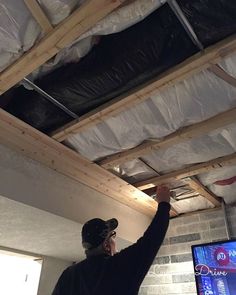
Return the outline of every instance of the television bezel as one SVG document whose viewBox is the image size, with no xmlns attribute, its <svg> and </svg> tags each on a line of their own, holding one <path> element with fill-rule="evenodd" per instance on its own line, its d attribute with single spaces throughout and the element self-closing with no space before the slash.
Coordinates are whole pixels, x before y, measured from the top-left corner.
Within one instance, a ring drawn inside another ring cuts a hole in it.
<svg viewBox="0 0 236 295">
<path fill-rule="evenodd" d="M 231 238 L 233 239 L 222 240 L 205 243 L 192 245 L 191 246 L 192 257 L 194 273 L 196 287 L 197 291 L 197 295 L 200 295 L 199 286 L 198 287 L 197 277 L 195 273 L 195 268 L 196 264 L 195 266 L 194 254 L 194 250 L 192 250 L 196 247 L 199 247 L 211 245 L 215 245 L 225 243 L 236 242 L 236 238 Z"/>
</svg>

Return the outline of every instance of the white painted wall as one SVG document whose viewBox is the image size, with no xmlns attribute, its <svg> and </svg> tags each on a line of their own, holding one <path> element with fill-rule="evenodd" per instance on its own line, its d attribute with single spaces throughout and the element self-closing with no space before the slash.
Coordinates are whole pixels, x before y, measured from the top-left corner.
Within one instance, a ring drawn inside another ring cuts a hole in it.
<svg viewBox="0 0 236 295">
<path fill-rule="evenodd" d="M 65 269 L 73 263 L 71 262 L 50 257 L 43 257 L 43 262 L 41 274 L 38 291 L 38 295 L 51 295 L 52 292 L 55 286 L 57 281 L 64 269 Z"/>
<path fill-rule="evenodd" d="M 83 224 L 88 220 L 95 217 L 100 217 L 106 219 L 113 217 L 119 218 L 119 224 L 118 236 L 128 241 L 132 242 L 141 236 L 146 228 L 150 224 L 150 219 L 146 216 L 94 190 L 36 162 L 17 153 L 0 144 L 0 195 L 11 199 L 52 213 L 77 222 Z"/>
</svg>

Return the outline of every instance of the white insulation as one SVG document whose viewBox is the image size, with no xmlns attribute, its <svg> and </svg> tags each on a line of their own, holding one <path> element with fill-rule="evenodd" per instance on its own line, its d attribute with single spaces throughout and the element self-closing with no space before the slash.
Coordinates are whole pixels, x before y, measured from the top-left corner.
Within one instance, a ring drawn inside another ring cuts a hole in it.
<svg viewBox="0 0 236 295">
<path fill-rule="evenodd" d="M 144 141 L 151 139 L 157 141 L 183 127 L 200 122 L 229 109 L 236 107 L 236 89 L 217 77 L 211 72 L 205 70 L 165 90 L 153 92 L 147 100 L 81 133 L 70 136 L 65 143 L 92 161 L 135 147 Z M 144 162 L 137 159 L 113 168 L 113 172 L 119 175 L 132 183 L 141 180 L 157 175 L 155 170 L 161 173 L 165 173 L 182 168 L 189 165 L 206 161 L 236 152 L 236 124 L 234 124 L 212 132 L 199 138 L 183 142 L 172 147 L 154 152 L 143 157 Z M 166 2 L 165 0 L 137 0 L 116 10 L 101 21 L 29 76 L 31 80 L 41 76 L 62 65 L 71 62 L 77 62 L 90 51 L 94 44 L 99 43 L 99 36 L 118 32 L 142 20 L 152 12 Z M 0 0 L 0 72 L 21 56 L 43 37 L 41 29 L 22 0 Z M 236 166 L 231 166 L 214 170 L 199 176 L 201 182 L 217 195 L 224 198 L 227 203 L 236 202 L 236 183 L 225 185 L 216 184 L 216 181 L 236 177 Z M 85 0 L 37 0 L 53 25 L 57 25 L 82 4 Z M 189 199 L 173 202 L 173 206 L 180 213 L 188 212 L 213 207 L 211 203 L 203 197 L 199 196 Z M 236 77 L 236 54 L 222 61 L 219 65 L 230 75 Z M 145 164 L 149 164 L 154 170 Z"/>
<path fill-rule="evenodd" d="M 203 71 L 165 90 L 152 93 L 149 99 L 83 132 L 69 137 L 66 142 L 84 156 L 94 161 L 113 154 L 132 148 L 149 139 L 157 141 L 183 127 L 205 120 L 236 106 L 236 88 L 230 85 L 207 70 Z M 189 165 L 207 161 L 236 152 L 236 123 L 220 129 L 215 130 L 206 135 L 183 142 L 166 149 L 162 149 L 142 157 L 144 161 L 158 172 L 165 173 L 179 169 Z M 200 176 L 201 181 L 207 185 L 217 196 L 224 197 L 227 204 L 236 201 L 236 184 L 221 186 L 214 184 L 215 181 L 225 179 L 225 175 L 236 176 L 236 167 L 228 167 L 223 169 L 216 170 Z M 133 182 L 149 178 L 157 174 L 141 161 L 137 159 L 114 167 L 113 171 L 127 180 Z M 179 201 L 174 204 L 180 212 L 185 212 L 212 207 L 211 203 L 200 197 Z M 221 66 L 230 74 L 236 77 L 236 55 L 222 61 Z"/>
<path fill-rule="evenodd" d="M 34 72 L 28 77 L 32 80 L 41 76 L 68 62 L 78 62 L 82 57 L 86 55 L 93 46 L 98 40 L 97 36 L 115 33 L 121 31 L 143 19 L 165 2 L 165 0 L 137 0 L 116 10 L 100 21 L 95 26 L 85 33 L 66 48 L 58 53 L 55 57 Z M 31 15 L 23 0 L 0 0 L 0 72 L 21 56 L 25 52 L 31 48 L 43 35 L 39 26 Z M 56 25 L 68 16 L 86 0 L 38 0 L 39 3 L 52 24 Z"/>
</svg>

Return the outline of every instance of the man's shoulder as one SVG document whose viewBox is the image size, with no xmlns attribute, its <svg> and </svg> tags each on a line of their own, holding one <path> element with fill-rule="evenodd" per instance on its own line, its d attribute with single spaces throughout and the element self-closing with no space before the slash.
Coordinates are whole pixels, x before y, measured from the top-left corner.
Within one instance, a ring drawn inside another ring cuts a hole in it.
<svg viewBox="0 0 236 295">
<path fill-rule="evenodd" d="M 65 269 L 64 273 L 72 273 L 78 271 L 82 266 L 82 265 L 86 264 L 86 259 L 79 262 L 75 263 L 74 263 L 70 266 Z"/>
</svg>

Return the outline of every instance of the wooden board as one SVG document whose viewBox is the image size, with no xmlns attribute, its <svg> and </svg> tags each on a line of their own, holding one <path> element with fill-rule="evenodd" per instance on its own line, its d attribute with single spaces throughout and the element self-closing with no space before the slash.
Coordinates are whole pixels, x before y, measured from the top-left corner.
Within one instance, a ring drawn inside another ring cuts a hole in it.
<svg viewBox="0 0 236 295">
<path fill-rule="evenodd" d="M 47 61 L 62 49 L 71 43 L 107 15 L 115 9 L 120 6 L 123 1 L 121 0 L 87 0 L 71 15 L 55 28 L 30 50 L 9 67 L 0 74 L 0 95 L 16 84 L 29 74 Z"/>
<path fill-rule="evenodd" d="M 156 210 L 157 204 L 154 200 L 141 191 L 92 162 L 89 161 L 81 156 L 77 153 L 18 119 L 1 109 L 0 110 L 0 143 L 9 147 L 32 159 L 37 161 L 50 168 L 60 173 L 84 184 L 97 191 L 102 193 L 107 196 L 136 210 L 149 216 L 153 216 Z"/>
<path fill-rule="evenodd" d="M 230 85 L 234 87 L 236 87 L 236 78 L 230 75 L 218 65 L 213 65 L 208 69 L 218 77 L 226 82 Z"/>
<path fill-rule="evenodd" d="M 195 177 L 185 178 L 186 183 L 194 190 L 202 196 L 204 197 L 211 202 L 214 206 L 219 207 L 221 206 L 221 200 L 223 200 L 215 195 L 204 186 L 201 184 L 199 180 Z"/>
<path fill-rule="evenodd" d="M 233 154 L 222 157 L 206 162 L 199 164 L 197 164 L 175 171 L 169 173 L 161 176 L 155 177 L 142 181 L 136 183 L 133 185 L 141 190 L 145 190 L 150 188 L 161 184 L 165 184 L 176 179 L 182 179 L 188 177 L 194 176 L 203 173 L 208 172 L 221 167 L 236 165 L 236 153 L 233 153 Z"/>
<path fill-rule="evenodd" d="M 28 8 L 33 16 L 40 26 L 44 33 L 49 33 L 53 28 L 49 20 L 36 0 L 24 0 L 25 3 Z"/>
<path fill-rule="evenodd" d="M 182 80 L 203 70 L 208 68 L 214 64 L 218 63 L 221 59 L 233 53 L 236 49 L 236 40 L 235 35 L 208 48 L 204 51 L 189 58 L 185 61 L 160 75 L 151 81 L 140 86 L 126 94 L 116 98 L 111 101 L 81 117 L 79 121 L 77 120 L 70 123 L 52 133 L 53 138 L 59 141 L 63 141 L 71 134 L 76 134 L 85 130 L 109 118 L 118 114 L 122 111 L 126 110 L 132 106 L 141 103 L 150 97 L 155 91 L 164 89 L 173 85 Z"/>
<path fill-rule="evenodd" d="M 227 111 L 199 123 L 182 128 L 171 134 L 167 136 L 162 140 L 158 142 L 154 141 L 148 141 L 136 147 L 131 149 L 124 152 L 118 153 L 98 162 L 101 166 L 107 169 L 111 168 L 115 166 L 132 160 L 143 156 L 144 155 L 163 148 L 167 148 L 175 145 L 184 141 L 188 140 L 205 135 L 212 131 L 236 122 L 236 108 Z"/>
</svg>

